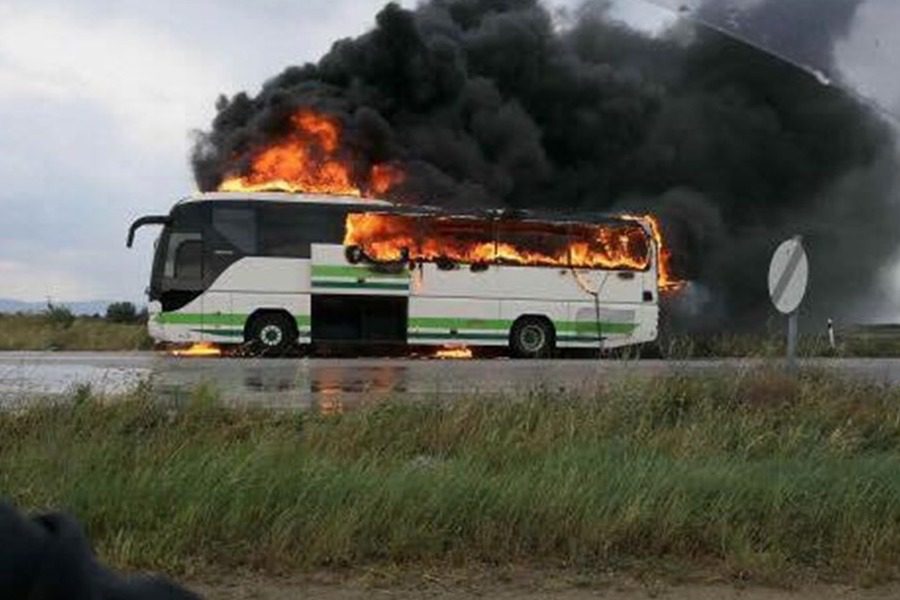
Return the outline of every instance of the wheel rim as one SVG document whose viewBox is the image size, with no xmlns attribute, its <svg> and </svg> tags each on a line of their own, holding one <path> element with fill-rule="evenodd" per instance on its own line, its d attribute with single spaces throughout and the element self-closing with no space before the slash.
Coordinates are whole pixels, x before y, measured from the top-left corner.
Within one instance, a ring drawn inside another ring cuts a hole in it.
<svg viewBox="0 0 900 600">
<path fill-rule="evenodd" d="M 275 347 L 280 345 L 284 338 L 284 334 L 281 328 L 276 325 L 267 325 L 260 330 L 260 335 L 259 337 L 262 343 L 268 347 Z"/>
<path fill-rule="evenodd" d="M 543 349 L 546 343 L 546 334 L 543 328 L 535 324 L 530 324 L 523 327 L 519 337 L 521 346 L 523 350 L 530 353 L 537 352 Z"/>
</svg>

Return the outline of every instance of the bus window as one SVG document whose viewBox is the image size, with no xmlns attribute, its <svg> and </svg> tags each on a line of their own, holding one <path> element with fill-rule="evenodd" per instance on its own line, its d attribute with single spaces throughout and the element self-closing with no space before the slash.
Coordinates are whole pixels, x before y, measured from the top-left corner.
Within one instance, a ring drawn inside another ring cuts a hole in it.
<svg viewBox="0 0 900 600">
<path fill-rule="evenodd" d="M 519 265 L 564 266 L 569 265 L 569 242 L 568 228 L 565 224 L 555 223 L 502 220 L 498 222 L 497 243 L 497 251 L 498 261 L 505 264 Z"/>
<path fill-rule="evenodd" d="M 572 240 L 571 252 L 573 267 L 602 268 L 639 271 L 650 267 L 650 242 L 643 228 L 636 224 L 616 225 L 598 225 L 578 224 L 571 227 Z"/>
<path fill-rule="evenodd" d="M 259 231 L 260 253 L 265 256 L 292 258 L 310 258 L 310 246 L 303 236 L 302 215 L 298 206 L 268 205 L 261 208 L 259 217 L 260 225 Z"/>
<path fill-rule="evenodd" d="M 252 208 L 226 208 L 214 207 L 212 213 L 213 228 L 244 255 L 252 255 L 257 253 L 257 235 L 256 210 Z"/>
<path fill-rule="evenodd" d="M 340 244 L 344 241 L 345 229 L 346 209 L 336 206 L 319 206 L 314 205 L 302 207 L 302 219 L 303 227 L 301 237 L 309 243 Z"/>
<path fill-rule="evenodd" d="M 380 263 L 392 263 L 409 260 L 421 260 L 421 247 L 420 224 L 416 217 L 397 214 L 385 214 L 372 212 L 348 213 L 346 220 L 346 233 L 344 241 L 345 245 L 357 247 L 368 260 Z"/>
<path fill-rule="evenodd" d="M 185 242 L 180 245 L 177 251 L 175 263 L 175 274 L 176 278 L 186 280 L 201 280 L 203 275 L 203 261 L 202 259 L 203 247 L 202 241 L 191 240 Z"/>
<path fill-rule="evenodd" d="M 347 211 L 340 207 L 267 205 L 260 209 L 259 224 L 259 235 L 260 253 L 265 256 L 295 258 L 311 258 L 311 244 L 318 243 L 341 244 L 344 236 L 344 219 Z"/>
<path fill-rule="evenodd" d="M 203 275 L 203 250 L 202 235 L 194 233 L 172 233 L 169 238 L 169 246 L 164 273 L 165 278 L 193 281 L 201 280 Z"/>
<path fill-rule="evenodd" d="M 418 257 L 426 261 L 433 261 L 446 266 L 453 263 L 470 264 L 490 264 L 496 261 L 496 246 L 494 238 L 492 221 L 482 219 L 457 217 L 439 218 L 424 218 L 421 223 L 420 238 L 420 246 L 417 250 Z"/>
</svg>

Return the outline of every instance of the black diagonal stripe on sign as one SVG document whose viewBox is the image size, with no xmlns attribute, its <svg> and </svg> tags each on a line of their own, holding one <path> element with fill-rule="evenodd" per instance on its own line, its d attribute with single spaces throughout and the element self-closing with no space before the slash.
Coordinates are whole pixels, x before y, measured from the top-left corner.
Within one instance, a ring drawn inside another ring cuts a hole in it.
<svg viewBox="0 0 900 600">
<path fill-rule="evenodd" d="M 774 303 L 778 304 L 786 291 L 788 286 L 793 278 L 795 273 L 801 262 L 803 255 L 803 249 L 802 245 L 797 243 L 783 273 L 779 279 L 772 295 Z"/>
</svg>

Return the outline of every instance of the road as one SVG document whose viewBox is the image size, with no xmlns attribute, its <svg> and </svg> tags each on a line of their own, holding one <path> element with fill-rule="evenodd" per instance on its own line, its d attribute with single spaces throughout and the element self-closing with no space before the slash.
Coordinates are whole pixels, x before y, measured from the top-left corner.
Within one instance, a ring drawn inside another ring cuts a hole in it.
<svg viewBox="0 0 900 600">
<path fill-rule="evenodd" d="M 650 377 L 672 372 L 700 373 L 721 368 L 744 370 L 760 365 L 760 360 L 670 361 L 570 360 L 520 361 L 504 359 L 485 360 L 367 359 L 184 359 L 153 353 L 0 353 L 0 403 L 6 406 L 67 395 L 80 386 L 89 385 L 94 392 L 110 395 L 125 392 L 144 382 L 163 395 L 177 399 L 187 398 L 200 384 L 216 389 L 226 403 L 298 408 L 337 403 L 352 405 L 398 395 L 426 399 L 451 398 L 468 393 L 512 393 L 542 388 L 561 393 L 589 389 L 610 378 L 626 376 Z M 849 360 L 815 359 L 803 364 L 893 385 L 900 385 L 900 360 Z"/>
</svg>

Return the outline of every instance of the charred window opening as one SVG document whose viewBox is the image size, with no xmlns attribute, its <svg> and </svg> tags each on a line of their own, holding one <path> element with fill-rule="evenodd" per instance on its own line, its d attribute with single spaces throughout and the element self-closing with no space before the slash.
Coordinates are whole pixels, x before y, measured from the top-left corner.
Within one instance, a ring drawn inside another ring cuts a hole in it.
<svg viewBox="0 0 900 600">
<path fill-rule="evenodd" d="M 504 221 L 499 222 L 497 236 L 497 261 L 502 264 L 513 265 L 526 264 L 540 266 L 557 266 L 570 264 L 569 252 L 570 240 L 568 225 L 562 224 L 515 221 Z"/>
<path fill-rule="evenodd" d="M 642 271 L 650 268 L 652 245 L 649 237 L 642 227 L 636 223 L 626 224 L 601 226 L 581 224 L 570 225 L 571 244 L 570 249 L 572 263 L 578 267 L 605 268 L 610 264 L 619 265 L 620 270 Z"/>
<path fill-rule="evenodd" d="M 352 213 L 347 216 L 345 241 L 348 256 L 359 262 L 388 263 L 405 261 L 434 263 L 442 270 L 455 270 L 461 265 L 471 265 L 471 272 L 483 272 L 492 264 L 523 266 L 567 267 L 633 271 L 643 271 L 650 268 L 652 260 L 652 243 L 640 223 L 624 221 L 600 224 L 467 217 L 381 213 Z"/>
</svg>

